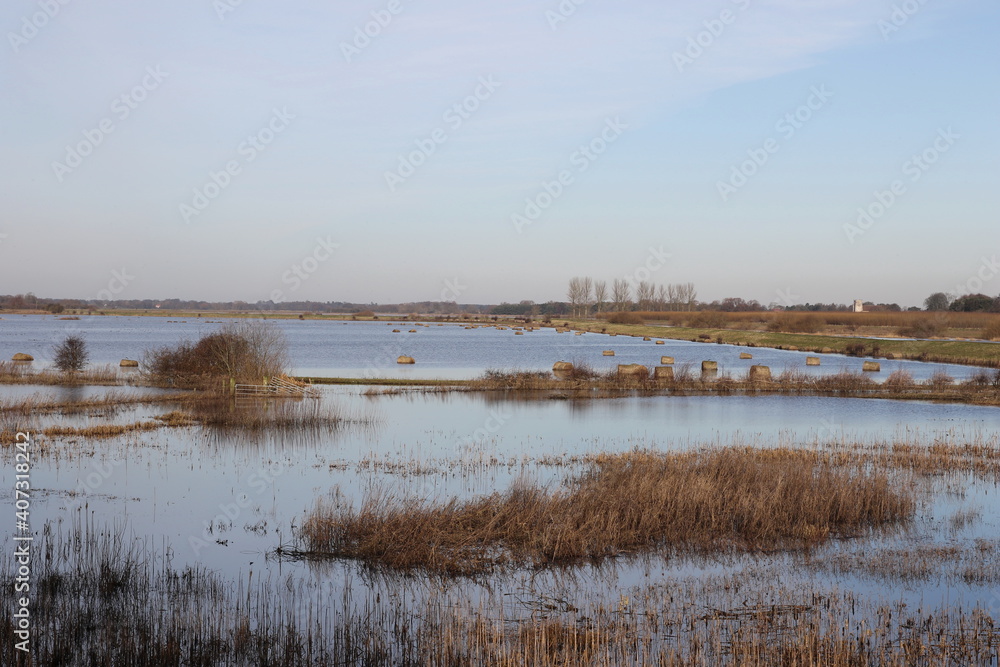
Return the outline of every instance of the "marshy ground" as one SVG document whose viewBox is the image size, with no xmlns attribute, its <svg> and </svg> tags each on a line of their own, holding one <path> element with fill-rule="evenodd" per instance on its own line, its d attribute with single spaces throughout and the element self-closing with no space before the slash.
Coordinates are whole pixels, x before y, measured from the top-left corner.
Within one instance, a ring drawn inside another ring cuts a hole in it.
<svg viewBox="0 0 1000 667">
<path fill-rule="evenodd" d="M 37 433 L 33 479 L 37 497 L 32 524 L 35 540 L 35 664 L 234 665 L 613 665 L 829 665 L 996 664 L 1000 643 L 1000 524 L 993 509 L 1000 468 L 995 376 L 992 371 L 961 380 L 916 381 L 902 373 L 877 384 L 860 372 L 811 377 L 780 370 L 769 384 L 738 377 L 704 378 L 681 366 L 670 384 L 585 372 L 561 381 L 547 373 L 495 371 L 469 382 L 323 387 L 316 398 L 241 400 L 215 392 L 131 386 L 63 389 L 19 381 L 0 402 L 0 442 L 26 427 Z M 8 642 L 0 650 L 0 663 L 27 664 Z M 0 559 L 2 573 L 14 570 L 9 540 Z M 11 608 L 3 606 L 0 625 L 11 636 Z M 0 456 L 10 466 L 13 448 L 4 443 Z"/>
</svg>

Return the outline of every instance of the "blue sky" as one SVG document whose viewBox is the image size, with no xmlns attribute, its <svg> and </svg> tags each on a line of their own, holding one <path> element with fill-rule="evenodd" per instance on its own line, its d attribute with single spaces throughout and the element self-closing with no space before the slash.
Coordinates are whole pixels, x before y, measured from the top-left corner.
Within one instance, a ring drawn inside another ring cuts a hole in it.
<svg viewBox="0 0 1000 667">
<path fill-rule="evenodd" d="M 988 0 L 727 0 L 708 2 L 513 1 L 498 3 L 382 1 L 351 3 L 184 0 L 163 4 L 10 0 L 0 10 L 1 146 L 0 292 L 72 297 L 331 300 L 387 302 L 442 299 L 475 302 L 563 299 L 571 275 L 611 280 L 654 266 L 649 278 L 657 283 L 694 282 L 703 301 L 738 296 L 769 302 L 847 302 L 855 298 L 914 305 L 933 291 L 1000 293 L 993 190 L 999 177 L 998 6 Z"/>
</svg>

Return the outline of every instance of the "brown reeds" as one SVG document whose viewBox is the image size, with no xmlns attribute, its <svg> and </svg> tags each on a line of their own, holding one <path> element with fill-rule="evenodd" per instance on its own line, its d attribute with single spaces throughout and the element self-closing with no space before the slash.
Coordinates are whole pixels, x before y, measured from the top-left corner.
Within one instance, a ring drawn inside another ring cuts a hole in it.
<svg viewBox="0 0 1000 667">
<path fill-rule="evenodd" d="M 396 570 L 416 570 L 455 575 L 477 575 L 508 566 L 544 566 L 661 549 L 715 551 L 815 544 L 833 535 L 856 535 L 868 529 L 909 519 L 914 511 L 914 501 L 907 491 L 894 488 L 886 475 L 863 473 L 838 467 L 792 450 L 724 450 L 677 454 L 637 452 L 595 458 L 591 471 L 555 492 L 519 483 L 506 492 L 471 500 L 431 504 L 421 500 L 376 493 L 368 496 L 357 511 L 343 502 L 319 503 L 301 529 L 307 555 L 350 558 Z"/>
</svg>

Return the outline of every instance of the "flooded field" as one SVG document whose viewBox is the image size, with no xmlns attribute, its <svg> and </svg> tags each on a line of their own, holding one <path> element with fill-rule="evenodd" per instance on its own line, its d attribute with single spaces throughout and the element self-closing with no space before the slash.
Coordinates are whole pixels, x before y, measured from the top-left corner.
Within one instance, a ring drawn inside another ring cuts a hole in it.
<svg viewBox="0 0 1000 667">
<path fill-rule="evenodd" d="M 464 325 L 404 322 L 354 322 L 301 320 L 274 320 L 287 337 L 292 375 L 325 377 L 469 379 L 489 369 L 550 370 L 556 360 L 584 363 L 602 372 L 622 364 L 658 365 L 662 356 L 674 357 L 676 366 L 699 369 L 703 360 L 718 361 L 720 374 L 744 375 L 752 364 L 768 365 L 775 374 L 790 370 L 813 376 L 860 370 L 864 361 L 876 361 L 870 357 L 852 357 L 753 347 L 751 360 L 739 358 L 748 348 L 665 339 L 661 345 L 637 337 L 563 333 L 549 327 L 518 333 L 505 325 L 468 328 Z M 180 320 L 152 317 L 84 317 L 77 321 L 65 321 L 46 316 L 14 315 L 0 320 L 0 359 L 8 359 L 18 351 L 33 355 L 39 368 L 49 364 L 53 344 L 71 331 L 85 337 L 91 352 L 91 363 L 117 365 L 122 358 L 140 360 L 148 348 L 174 344 L 182 339 L 194 340 L 223 326 L 220 321 L 203 318 Z M 879 382 L 898 369 L 908 371 L 916 381 L 925 381 L 938 372 L 963 381 L 977 370 L 969 366 L 880 359 L 881 371 L 870 376 Z M 400 366 L 395 360 L 403 355 L 415 357 L 416 365 Z M 821 358 L 820 366 L 808 366 L 806 360 L 810 356 Z M 616 352 L 613 357 L 602 354 L 606 351 Z"/>
<path fill-rule="evenodd" d="M 999 638 L 991 620 L 1000 612 L 1000 528 L 994 508 L 1000 471 L 1000 412 L 992 407 L 809 396 L 650 396 L 565 400 L 506 392 L 440 393 L 406 389 L 383 394 L 363 387 L 325 387 L 313 398 L 289 399 L 306 414 L 332 416 L 287 429 L 250 429 L 166 421 L 158 427 L 109 437 L 38 436 L 34 446 L 32 526 L 40 554 L 36 583 L 50 608 L 72 616 L 103 614 L 137 636 L 201 638 L 210 647 L 203 664 L 249 664 L 265 654 L 270 664 L 710 664 L 761 660 L 778 650 L 812 664 L 858 664 L 859 657 L 925 655 L 930 665 L 947 653 L 955 664 L 995 664 Z M 710 548 L 685 546 L 614 550 L 599 558 L 516 563 L 467 574 L 396 567 L 365 558 L 322 556 L 302 529 L 325 507 L 379 517 L 394 505 L 430 509 L 531 489 L 556 497 L 620 457 L 645 456 L 649 462 L 728 451 L 755 466 L 755 452 L 804 464 L 812 474 L 881 475 L 887 492 L 911 507 L 890 522 L 757 544 L 727 537 Z M 129 401 L 148 391 L 151 401 L 95 406 L 124 388 L 21 387 L 5 387 L 0 398 L 8 406 L 33 396 L 39 405 L 72 399 L 78 406 L 3 417 L 35 431 L 156 421 L 156 417 L 191 409 L 162 391 L 125 387 Z M 42 634 L 41 644 L 79 658 L 108 637 L 85 626 L 64 625 L 73 642 Z M 148 664 L 168 664 L 172 649 L 167 640 L 149 645 Z M 264 413 L 279 410 L 272 399 L 236 407 Z M 13 571 L 13 543 L 6 537 L 4 571 Z M 9 484 L 0 495 L 9 506 L 15 502 Z M 96 608 L 79 598 L 94 590 Z M 6 465 L 13 465 L 13 449 L 5 446 Z"/>
</svg>

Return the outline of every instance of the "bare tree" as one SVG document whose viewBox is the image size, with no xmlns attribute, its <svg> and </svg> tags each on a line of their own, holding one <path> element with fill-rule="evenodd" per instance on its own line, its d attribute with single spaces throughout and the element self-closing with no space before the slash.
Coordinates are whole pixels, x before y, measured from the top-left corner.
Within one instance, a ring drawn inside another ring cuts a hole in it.
<svg viewBox="0 0 1000 667">
<path fill-rule="evenodd" d="M 697 292 L 693 283 L 689 282 L 677 285 L 679 301 L 686 311 L 690 311 L 695 308 Z"/>
<path fill-rule="evenodd" d="M 615 310 L 621 312 L 627 310 L 631 302 L 631 289 L 629 283 L 624 279 L 614 279 L 612 286 L 612 300 L 614 304 Z"/>
<path fill-rule="evenodd" d="M 584 299 L 583 286 L 583 279 L 578 277 L 574 277 L 570 279 L 567 291 L 567 297 L 571 307 L 572 316 L 576 316 L 579 310 L 580 306 Z"/>
<path fill-rule="evenodd" d="M 653 300 L 655 297 L 655 286 L 652 282 L 646 281 L 640 281 L 636 288 L 636 300 L 640 311 L 651 310 Z"/>
<path fill-rule="evenodd" d="M 666 310 L 667 304 L 667 291 L 664 285 L 662 284 L 657 287 L 655 300 L 657 310 L 663 311 Z"/>
<path fill-rule="evenodd" d="M 599 280 L 594 282 L 594 299 L 596 306 L 597 313 L 602 313 L 604 304 L 607 302 L 607 281 Z"/>
<path fill-rule="evenodd" d="M 79 371 L 85 366 L 89 356 L 86 346 L 85 340 L 80 336 L 76 335 L 69 335 L 55 347 L 55 364 L 58 369 L 64 372 Z"/>
<path fill-rule="evenodd" d="M 589 277 L 584 277 L 582 280 L 582 292 L 583 297 L 582 301 L 583 309 L 583 316 L 585 317 L 589 316 L 591 306 L 593 302 L 592 300 L 593 280 Z"/>
<path fill-rule="evenodd" d="M 679 310 L 679 306 L 680 298 L 679 300 L 677 285 L 669 284 L 666 289 L 667 294 L 666 299 L 667 305 L 667 309 L 671 311 L 675 311 Z"/>
</svg>

